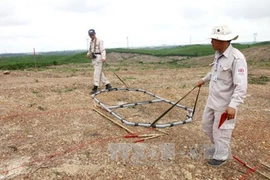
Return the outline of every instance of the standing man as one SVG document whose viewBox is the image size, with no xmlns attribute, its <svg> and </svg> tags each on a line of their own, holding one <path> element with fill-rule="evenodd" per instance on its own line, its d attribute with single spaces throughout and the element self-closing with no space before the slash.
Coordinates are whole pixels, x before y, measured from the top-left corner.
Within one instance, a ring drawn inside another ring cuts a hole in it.
<svg viewBox="0 0 270 180">
<path fill-rule="evenodd" d="M 102 67 L 104 62 L 106 62 L 106 52 L 103 43 L 103 41 L 99 40 L 96 36 L 95 30 L 94 29 L 90 29 L 88 32 L 89 37 L 90 35 L 91 41 L 89 51 L 88 50 L 87 57 L 90 59 L 92 59 L 92 63 L 94 67 L 94 75 L 93 79 L 94 83 L 94 86 L 91 92 L 91 94 L 95 94 L 97 92 L 100 81 L 106 86 L 106 89 L 111 89 L 112 87 L 102 71 Z"/>
<path fill-rule="evenodd" d="M 231 40 L 236 40 L 239 36 L 233 34 L 227 26 L 218 26 L 213 28 L 211 39 L 211 43 L 214 50 L 216 50 L 214 61 L 211 65 L 212 67 L 211 71 L 196 84 L 200 87 L 207 82 L 210 82 L 209 87 L 209 94 L 203 116 L 202 127 L 204 132 L 210 139 L 214 146 L 215 147 L 211 150 L 214 154 L 212 159 L 208 160 L 208 165 L 215 166 L 219 166 L 225 163 L 229 157 L 230 151 L 230 144 L 232 132 L 235 126 L 236 120 L 236 114 L 238 106 L 243 103 L 246 96 L 247 86 L 247 64 L 244 55 L 230 44 Z M 227 118 L 223 125 L 219 128 L 218 127 L 221 116 L 225 111 L 227 114 Z"/>
</svg>

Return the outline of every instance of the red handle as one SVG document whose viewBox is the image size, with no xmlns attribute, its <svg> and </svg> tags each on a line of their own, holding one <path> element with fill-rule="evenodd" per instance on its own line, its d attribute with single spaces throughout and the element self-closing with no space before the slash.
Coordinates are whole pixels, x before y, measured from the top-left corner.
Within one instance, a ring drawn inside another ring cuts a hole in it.
<svg viewBox="0 0 270 180">
<path fill-rule="evenodd" d="M 234 154 L 233 158 L 242 164 L 242 165 L 247 166 L 247 164 L 241 160 L 236 156 Z"/>
<path fill-rule="evenodd" d="M 144 139 L 141 139 L 134 141 L 134 143 L 142 142 L 146 140 Z"/>
<path fill-rule="evenodd" d="M 130 135 L 125 135 L 124 138 L 138 138 L 138 135 L 132 134 L 128 134 Z"/>
<path fill-rule="evenodd" d="M 256 168 L 254 167 L 252 167 L 248 165 L 237 157 L 238 156 L 233 156 L 233 158 L 239 162 L 244 166 L 248 168 L 253 172 L 257 171 L 256 170 Z"/>
</svg>

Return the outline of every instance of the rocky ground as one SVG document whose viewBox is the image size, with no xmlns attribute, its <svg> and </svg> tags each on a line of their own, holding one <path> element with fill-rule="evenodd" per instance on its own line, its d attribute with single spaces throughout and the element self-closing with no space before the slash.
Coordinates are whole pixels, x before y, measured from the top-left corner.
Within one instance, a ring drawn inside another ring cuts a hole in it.
<svg viewBox="0 0 270 180">
<path fill-rule="evenodd" d="M 53 67 L 37 71 L 11 71 L 9 75 L 0 74 L 0 179 L 119 179 L 194 179 L 198 180 L 205 179 L 239 179 L 244 176 L 248 179 L 267 179 L 255 172 L 249 175 L 248 169 L 232 159 L 225 165 L 219 168 L 213 168 L 206 165 L 207 158 L 204 149 L 210 146 L 207 138 L 201 130 L 201 119 L 208 92 L 207 86 L 202 87 L 194 119 L 191 123 L 163 129 L 167 134 L 148 128 L 124 126 L 137 134 L 164 134 L 156 138 L 149 139 L 139 143 L 134 143 L 138 138 L 124 138 L 123 136 L 128 134 L 124 129 L 119 127 L 93 110 L 94 104 L 89 92 L 92 87 L 92 74 L 90 65 L 68 65 Z M 270 164 L 270 135 L 269 131 L 270 101 L 270 86 L 269 82 L 265 84 L 249 84 L 248 95 L 244 104 L 239 109 L 237 125 L 233 133 L 231 146 L 233 154 L 246 161 L 249 165 L 270 176 L 270 171 L 260 163 Z M 124 87 L 114 74 L 112 68 L 131 87 L 144 89 L 169 100 L 176 101 L 192 89 L 198 80 L 208 72 L 208 68 L 171 68 L 156 64 L 152 58 L 151 63 L 141 63 L 137 61 L 133 63 L 126 63 L 124 67 L 115 62 L 104 69 L 108 78 L 114 87 Z M 118 113 L 134 122 L 152 122 L 170 106 L 164 103 L 118 110 Z M 110 103 L 119 103 L 148 98 L 141 94 L 109 92 L 97 96 L 103 101 Z M 179 108 L 174 108 L 161 122 L 176 121 L 185 117 Z M 270 68 L 252 68 L 248 71 L 252 76 L 257 77 L 263 76 L 270 77 Z M 196 94 L 196 88 L 187 98 L 179 103 L 192 107 Z M 118 120 L 104 111 L 99 111 L 117 121 Z"/>
</svg>

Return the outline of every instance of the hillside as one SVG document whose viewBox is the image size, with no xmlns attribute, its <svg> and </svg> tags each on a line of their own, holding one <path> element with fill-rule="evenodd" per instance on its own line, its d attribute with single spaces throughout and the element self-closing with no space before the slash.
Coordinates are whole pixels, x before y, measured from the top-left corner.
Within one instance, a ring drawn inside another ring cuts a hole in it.
<svg viewBox="0 0 270 180">
<path fill-rule="evenodd" d="M 164 57 L 147 55 L 142 55 L 134 53 L 120 53 L 112 52 L 108 54 L 108 60 L 113 62 L 117 61 L 124 62 L 128 61 L 129 62 L 151 63 L 168 63 L 173 64 L 177 67 L 192 67 L 207 66 L 211 63 L 213 58 L 213 54 L 211 55 L 198 57 L 176 56 L 168 56 Z M 256 46 L 248 48 L 241 50 L 242 52 L 246 57 L 247 61 L 249 65 L 257 66 L 270 67 L 270 45 L 264 45 L 262 46 Z"/>
<path fill-rule="evenodd" d="M 266 46 L 253 47 L 246 49 L 240 51 L 245 55 L 248 65 L 257 66 L 270 67 L 270 45 L 264 45 Z M 209 56 L 198 57 L 187 60 L 189 61 L 184 61 L 180 63 L 187 63 L 191 65 L 189 66 L 205 66 L 209 65 L 212 61 L 213 57 L 213 55 L 209 55 Z"/>
<path fill-rule="evenodd" d="M 108 56 L 107 57 L 108 62 L 129 62 L 136 63 L 157 63 L 161 65 L 165 65 L 171 67 L 193 67 L 206 66 L 211 63 L 214 51 L 210 45 L 191 45 L 187 46 L 180 46 L 163 49 L 155 49 L 151 48 L 139 49 L 108 49 L 107 52 Z M 32 68 L 41 68 L 51 66 L 67 64 L 89 63 L 89 61 L 86 57 L 86 52 L 82 52 L 74 54 L 66 54 L 64 55 L 60 54 L 52 55 L 49 53 L 35 56 L 31 55 L 25 55 L 10 57 L 0 56 L 0 69 L 5 70 L 20 70 Z M 250 45 L 234 44 L 235 47 L 238 48 L 245 54 L 250 65 L 259 66 L 269 66 L 269 55 L 270 43 L 266 42 L 265 43 L 261 43 Z"/>
</svg>

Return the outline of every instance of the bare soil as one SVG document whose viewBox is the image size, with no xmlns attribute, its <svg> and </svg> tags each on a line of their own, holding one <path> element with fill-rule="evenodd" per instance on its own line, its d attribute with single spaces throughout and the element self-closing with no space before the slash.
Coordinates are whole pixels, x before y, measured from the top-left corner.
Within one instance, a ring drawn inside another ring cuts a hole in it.
<svg viewBox="0 0 270 180">
<path fill-rule="evenodd" d="M 8 75 L 0 74 L 0 179 L 131 179 L 194 179 L 198 180 L 205 179 L 239 179 L 249 173 L 247 168 L 232 159 L 220 168 L 213 168 L 206 165 L 207 158 L 204 149 L 210 146 L 209 141 L 201 129 L 201 119 L 208 92 L 208 86 L 202 87 L 195 115 L 192 122 L 186 124 L 164 129 L 168 134 L 139 143 L 134 143 L 136 139 L 123 137 L 127 132 L 99 114 L 92 110 L 94 103 L 89 93 L 92 87 L 92 67 L 88 64 L 82 65 L 68 65 L 52 67 L 37 72 L 33 71 L 13 71 Z M 236 155 L 253 167 L 270 176 L 270 171 L 259 163 L 270 164 L 270 135 L 269 131 L 270 119 L 270 82 L 264 85 L 250 84 L 247 97 L 245 103 L 239 108 L 237 125 L 233 133 L 231 145 L 232 154 Z M 158 66 L 154 64 L 126 63 L 124 68 L 115 62 L 103 69 L 114 87 L 125 87 L 110 70 L 117 67 L 122 67 L 116 72 L 130 87 L 144 89 L 168 100 L 176 101 L 192 89 L 198 80 L 208 72 L 209 68 L 188 68 L 174 69 Z M 117 110 L 119 114 L 133 122 L 152 122 L 170 106 L 166 104 L 157 104 Z M 98 96 L 103 102 L 119 104 L 124 102 L 145 100 L 149 98 L 135 93 L 120 93 L 108 92 Z M 163 122 L 170 122 L 186 118 L 179 109 L 175 108 L 165 116 Z M 137 134 L 160 134 L 161 132 L 148 128 L 125 126 Z M 270 67 L 249 69 L 249 73 L 259 76 L 264 75 L 270 77 Z M 180 103 L 192 107 L 197 92 L 196 88 L 187 98 Z M 255 172 L 247 176 L 246 179 L 267 179 Z M 118 120 L 104 111 L 100 111 L 113 119 Z"/>
</svg>

